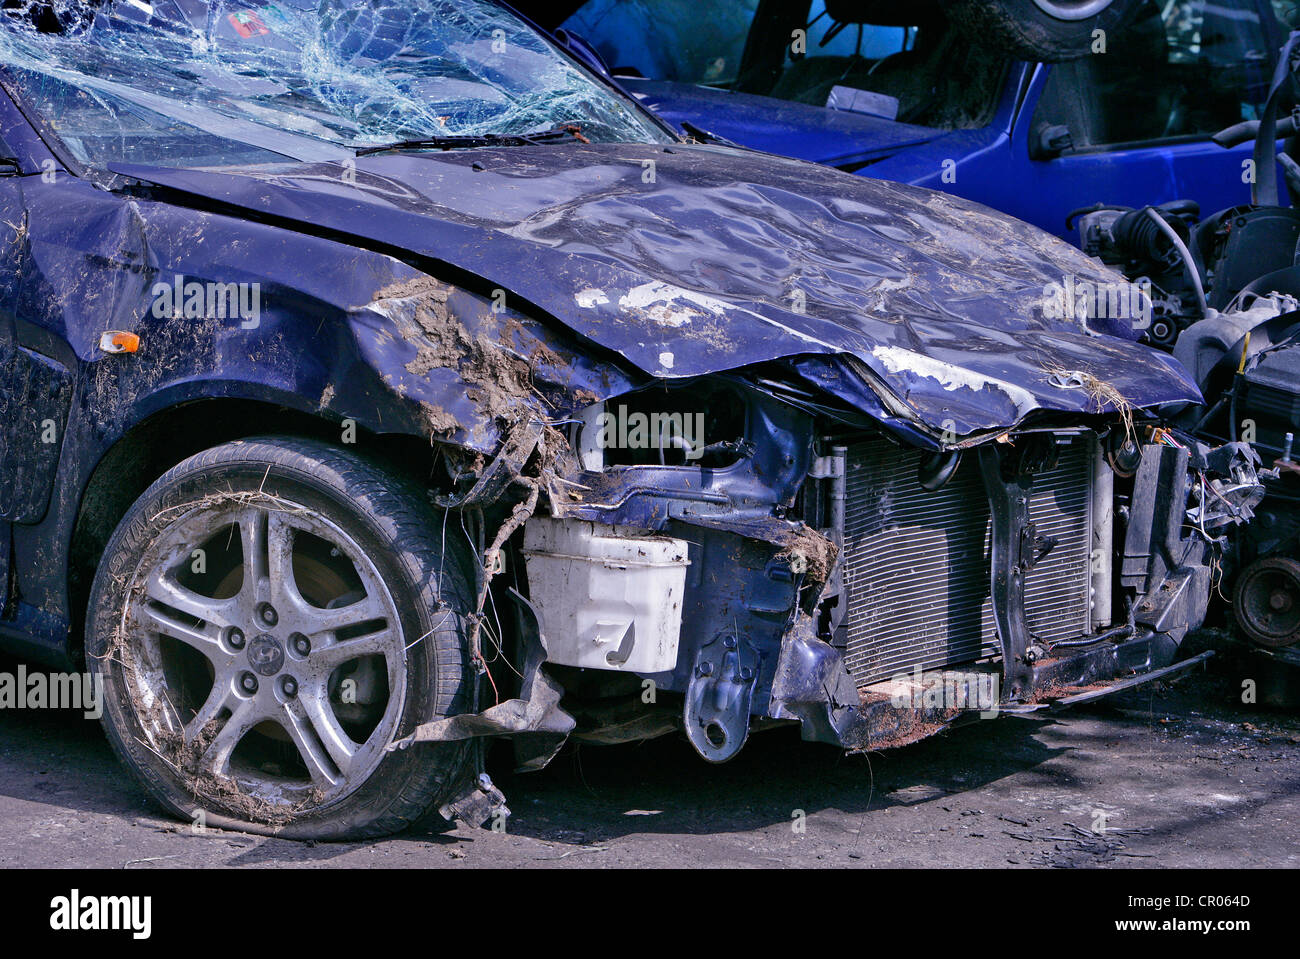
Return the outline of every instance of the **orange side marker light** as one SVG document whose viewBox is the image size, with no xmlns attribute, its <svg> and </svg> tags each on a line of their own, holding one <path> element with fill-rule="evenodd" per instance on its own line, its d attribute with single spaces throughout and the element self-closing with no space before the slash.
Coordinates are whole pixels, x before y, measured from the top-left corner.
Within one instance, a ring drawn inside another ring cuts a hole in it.
<svg viewBox="0 0 1300 959">
<path fill-rule="evenodd" d="M 125 331 L 108 331 L 102 334 L 100 342 L 100 349 L 107 353 L 134 353 L 139 349 L 140 339 L 137 334 Z"/>
</svg>

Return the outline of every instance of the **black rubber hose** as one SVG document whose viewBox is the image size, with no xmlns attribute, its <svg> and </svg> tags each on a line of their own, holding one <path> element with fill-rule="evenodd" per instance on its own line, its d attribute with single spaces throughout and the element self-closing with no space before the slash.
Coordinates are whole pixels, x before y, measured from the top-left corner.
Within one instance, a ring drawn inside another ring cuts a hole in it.
<svg viewBox="0 0 1300 959">
<path fill-rule="evenodd" d="M 1171 267 L 1177 260 L 1178 254 L 1175 246 L 1157 224 L 1142 210 L 1124 213 L 1113 224 L 1111 231 L 1117 247 L 1128 257 L 1134 259 L 1148 259 Z M 1176 230 L 1180 221 L 1176 220 L 1171 225 Z"/>
</svg>

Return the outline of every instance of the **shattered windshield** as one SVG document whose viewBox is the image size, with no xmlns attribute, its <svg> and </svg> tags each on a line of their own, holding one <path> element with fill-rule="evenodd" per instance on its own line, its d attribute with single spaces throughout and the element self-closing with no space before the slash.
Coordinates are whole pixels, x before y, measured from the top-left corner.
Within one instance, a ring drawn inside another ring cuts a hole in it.
<svg viewBox="0 0 1300 959">
<path fill-rule="evenodd" d="M 43 0 L 7 1 L 0 22 L 0 58 L 6 78 L 80 163 L 95 166 L 125 161 L 195 167 L 344 159 L 369 146 L 433 140 L 455 146 L 454 138 L 491 139 L 560 130 L 573 137 L 598 142 L 662 142 L 668 136 L 626 98 L 604 86 L 517 17 L 488 0 L 164 0 Z"/>
</svg>

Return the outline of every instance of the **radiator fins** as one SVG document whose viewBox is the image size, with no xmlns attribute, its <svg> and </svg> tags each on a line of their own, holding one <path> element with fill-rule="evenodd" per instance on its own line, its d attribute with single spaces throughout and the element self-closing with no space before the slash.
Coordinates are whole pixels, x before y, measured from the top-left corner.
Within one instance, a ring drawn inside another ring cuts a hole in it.
<svg viewBox="0 0 1300 959">
<path fill-rule="evenodd" d="M 848 449 L 844 576 L 848 597 L 846 662 L 859 687 L 920 667 L 926 670 L 969 663 L 1000 654 L 989 596 L 989 509 L 976 458 L 968 454 L 954 478 L 940 490 L 926 493 L 916 481 L 920 453 L 903 450 L 881 439 L 853 445 Z M 1062 446 L 1057 468 L 1036 476 L 1029 513 L 1039 535 L 1058 539 L 1056 547 L 1026 576 L 1026 619 L 1033 635 L 1047 642 L 1077 637 L 1090 631 L 1090 573 L 1092 457 L 1090 443 L 1078 438 Z"/>
</svg>

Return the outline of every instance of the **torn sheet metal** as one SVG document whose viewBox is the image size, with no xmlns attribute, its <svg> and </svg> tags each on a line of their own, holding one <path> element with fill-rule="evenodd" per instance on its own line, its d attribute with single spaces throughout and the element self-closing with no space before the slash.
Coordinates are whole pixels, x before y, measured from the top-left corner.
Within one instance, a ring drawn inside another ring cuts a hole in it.
<svg viewBox="0 0 1300 959">
<path fill-rule="evenodd" d="M 576 725 L 575 719 L 561 708 L 562 687 L 541 668 L 546 656 L 545 637 L 534 629 L 528 641 L 520 696 L 497 704 L 482 711 L 443 718 L 420 725 L 409 735 L 390 744 L 388 750 L 404 749 L 419 743 L 469 740 L 501 735 L 514 737 L 517 764 L 519 771 L 535 771 L 545 767 L 564 744 Z"/>
<path fill-rule="evenodd" d="M 390 749 L 404 749 L 418 743 L 453 741 L 500 735 L 536 739 L 530 758 L 519 764 L 522 770 L 542 769 L 559 750 L 575 726 L 575 720 L 558 706 L 563 689 L 541 669 L 532 671 L 526 692 L 519 698 L 505 701 L 476 714 L 462 714 L 422 724 L 411 735 L 391 744 Z"/>
<path fill-rule="evenodd" d="M 503 292 L 482 295 L 435 279 L 399 262 L 392 269 L 404 278 L 375 290 L 367 301 L 348 311 L 360 354 L 391 391 L 416 408 L 426 432 L 435 439 L 491 453 L 509 427 L 525 419 L 536 427 L 563 412 L 630 389 L 643 382 L 611 362 L 589 355 L 569 332 L 548 327 L 529 317 Z"/>
</svg>

